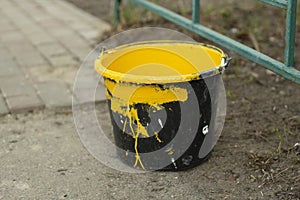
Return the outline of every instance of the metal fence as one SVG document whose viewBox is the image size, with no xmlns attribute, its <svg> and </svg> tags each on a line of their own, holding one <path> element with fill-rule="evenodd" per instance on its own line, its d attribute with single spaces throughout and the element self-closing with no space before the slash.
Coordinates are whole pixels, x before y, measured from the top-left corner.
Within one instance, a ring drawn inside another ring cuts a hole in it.
<svg viewBox="0 0 300 200">
<path fill-rule="evenodd" d="M 297 8 L 297 0 L 260 0 L 260 1 L 286 10 L 286 28 L 285 43 L 284 62 L 280 62 L 243 44 L 236 41 L 228 37 L 210 29 L 200 24 L 200 0 L 192 0 L 193 5 L 192 20 L 186 18 L 178 14 L 163 7 L 145 0 L 128 0 L 128 1 L 146 9 L 172 22 L 193 32 L 226 48 L 245 58 L 265 67 L 270 70 L 288 79 L 297 83 L 300 83 L 300 70 L 295 69 L 294 62 L 295 40 Z M 118 23 L 120 19 L 120 8 L 121 0 L 115 0 L 114 13 L 116 23 Z"/>
</svg>

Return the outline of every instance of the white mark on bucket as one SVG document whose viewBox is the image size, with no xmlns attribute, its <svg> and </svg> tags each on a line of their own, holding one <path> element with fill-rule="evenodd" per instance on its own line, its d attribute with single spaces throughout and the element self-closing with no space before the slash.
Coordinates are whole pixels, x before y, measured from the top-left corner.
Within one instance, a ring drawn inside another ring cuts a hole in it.
<svg viewBox="0 0 300 200">
<path fill-rule="evenodd" d="M 205 136 L 208 132 L 208 125 L 205 126 L 205 128 L 204 126 L 202 131 Z"/>
<path fill-rule="evenodd" d="M 171 160 L 175 168 L 176 170 L 177 168 L 177 164 L 176 166 L 175 159 L 173 158 L 171 158 Z"/>
<path fill-rule="evenodd" d="M 120 122 L 123 124 L 124 122 L 121 118 Z"/>
<path fill-rule="evenodd" d="M 159 125 L 160 123 L 161 128 L 163 128 L 163 125 L 161 119 L 158 119 Z"/>
</svg>

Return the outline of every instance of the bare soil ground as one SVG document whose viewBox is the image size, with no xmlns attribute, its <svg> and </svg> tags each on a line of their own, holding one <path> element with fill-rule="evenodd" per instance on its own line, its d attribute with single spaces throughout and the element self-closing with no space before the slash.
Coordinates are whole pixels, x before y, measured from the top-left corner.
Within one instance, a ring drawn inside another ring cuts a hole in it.
<svg viewBox="0 0 300 200">
<path fill-rule="evenodd" d="M 136 175 L 118 172 L 104 166 L 90 155 L 81 144 L 73 124 L 71 109 L 63 112 L 47 111 L 39 111 L 32 113 L 8 116 L 0 118 L 1 143 L 0 148 L 0 178 L 0 199 L 13 199 L 17 197 L 40 199 L 151 199 L 300 199 L 300 147 L 294 145 L 300 142 L 300 86 L 271 73 L 260 66 L 245 60 L 228 51 L 230 55 L 235 59 L 224 75 L 224 81 L 227 92 L 227 113 L 225 125 L 222 135 L 214 149 L 212 156 L 207 162 L 193 169 L 187 171 L 174 173 L 156 172 Z M 203 9 L 202 23 L 256 48 L 278 59 L 282 59 L 284 27 L 283 13 L 271 7 L 258 4 L 243 6 L 236 6 L 232 4 L 216 5 L 207 4 Z M 132 9 L 132 5 L 126 5 L 124 9 L 122 26 L 110 33 L 106 37 L 118 32 L 129 28 L 145 26 L 160 26 L 170 28 L 184 32 L 192 36 L 198 41 L 211 43 L 201 38 L 140 9 Z M 108 20 L 110 1 L 98 0 L 68 0 L 91 13 Z M 187 16 L 191 13 L 187 6 L 180 6 L 183 2 L 169 4 L 165 1 L 162 3 Z M 299 32 L 298 34 L 296 55 L 299 53 Z M 295 62 L 300 66 L 300 55 Z M 106 105 L 99 105 L 104 109 Z"/>
</svg>

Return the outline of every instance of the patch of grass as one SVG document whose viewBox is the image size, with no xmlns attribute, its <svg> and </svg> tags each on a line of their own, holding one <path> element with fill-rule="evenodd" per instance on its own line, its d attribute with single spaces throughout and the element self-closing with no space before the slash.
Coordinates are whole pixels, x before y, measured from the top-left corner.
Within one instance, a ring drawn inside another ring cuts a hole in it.
<svg viewBox="0 0 300 200">
<path fill-rule="evenodd" d="M 277 157 L 279 161 L 281 160 L 282 146 L 282 140 L 283 138 L 281 132 L 280 133 L 279 129 L 275 128 L 277 129 L 274 129 L 274 131 L 277 135 L 279 142 L 278 141 L 277 153 Z"/>
<path fill-rule="evenodd" d="M 227 89 L 226 92 L 226 96 L 232 101 L 236 100 L 237 99 L 237 95 L 233 92 Z"/>
<path fill-rule="evenodd" d="M 248 73 L 247 73 L 244 78 L 243 82 L 246 84 L 249 84 L 254 82 L 255 78 L 252 74 Z"/>
<path fill-rule="evenodd" d="M 296 164 L 300 164 L 300 158 L 296 157 L 298 156 L 293 156 L 291 159 L 292 163 L 296 165 Z"/>
<path fill-rule="evenodd" d="M 272 128 L 274 129 L 270 132 L 273 134 L 276 134 L 278 141 L 277 147 L 276 149 L 276 153 L 275 157 L 276 157 L 278 161 L 283 161 L 283 156 L 288 159 L 294 164 L 296 164 L 300 163 L 300 159 L 299 156 L 300 152 L 299 151 L 299 147 L 291 142 L 291 138 L 290 140 L 289 137 L 294 137 L 296 134 L 291 131 L 286 127 L 288 126 L 284 126 L 281 130 L 278 128 Z"/>
<path fill-rule="evenodd" d="M 271 166 L 273 163 L 272 155 L 270 154 L 250 154 L 249 156 L 249 160 L 248 165 L 252 168 L 256 170 L 260 170 L 269 171 Z"/>
<path fill-rule="evenodd" d="M 153 14 L 146 10 L 134 4 L 134 3 L 129 2 L 126 4 L 121 4 L 121 14 L 120 12 L 121 18 L 121 24 L 125 25 L 136 24 L 140 24 L 143 20 L 147 20 L 149 18 L 150 14 L 152 18 Z"/>
<path fill-rule="evenodd" d="M 222 8 L 224 9 L 219 10 L 219 12 L 225 21 L 226 20 L 230 20 L 231 16 L 232 16 L 232 12 L 230 8 L 226 7 Z"/>
<path fill-rule="evenodd" d="M 176 8 L 179 10 L 177 12 L 182 15 L 185 16 L 189 15 L 191 12 L 191 10 L 186 7 L 183 6 L 183 7 Z"/>
</svg>

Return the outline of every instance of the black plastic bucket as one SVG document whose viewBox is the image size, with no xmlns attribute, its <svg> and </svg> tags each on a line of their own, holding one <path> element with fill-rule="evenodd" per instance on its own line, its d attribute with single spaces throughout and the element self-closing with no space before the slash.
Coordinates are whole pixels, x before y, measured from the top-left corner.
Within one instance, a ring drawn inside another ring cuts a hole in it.
<svg viewBox="0 0 300 200">
<path fill-rule="evenodd" d="M 121 160 L 132 167 L 149 170 L 169 170 L 173 171 L 182 170 L 198 165 L 209 157 L 210 151 L 199 157 L 205 138 L 212 134 L 210 127 L 218 114 L 211 111 L 218 106 L 218 89 L 221 79 L 221 74 L 228 64 L 228 57 L 218 48 L 202 44 L 182 43 L 177 43 L 165 41 L 154 41 L 146 43 L 136 43 L 108 50 L 103 50 L 101 55 L 95 62 L 95 69 L 103 76 L 107 92 L 108 103 L 116 146 Z M 210 145 L 205 143 L 206 147 Z"/>
</svg>

